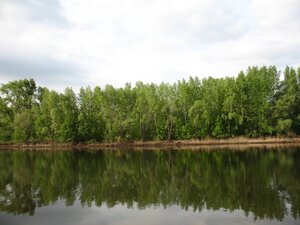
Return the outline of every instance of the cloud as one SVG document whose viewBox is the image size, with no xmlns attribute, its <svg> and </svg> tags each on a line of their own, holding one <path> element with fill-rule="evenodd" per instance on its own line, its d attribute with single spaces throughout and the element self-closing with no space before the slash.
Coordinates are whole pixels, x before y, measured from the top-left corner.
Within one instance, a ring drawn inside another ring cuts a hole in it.
<svg viewBox="0 0 300 225">
<path fill-rule="evenodd" d="M 68 22 L 63 16 L 59 1 L 52 0 L 45 3 L 39 1 L 27 0 L 22 1 L 13 0 L 9 1 L 2 1 L 0 4 L 0 26 L 2 31 L 0 38 L 0 83 L 4 83 L 16 79 L 33 78 L 42 86 L 47 86 L 61 91 L 68 86 L 73 86 L 78 89 L 80 88 L 77 86 L 85 84 L 84 79 L 85 70 L 80 63 L 66 54 L 59 44 L 61 39 L 67 34 L 70 27 Z"/>
<path fill-rule="evenodd" d="M 64 17 L 61 5 L 59 0 L 49 0 L 45 1 L 31 0 L 21 0 L 23 1 L 15 0 L 5 0 L 3 1 L 9 2 L 15 6 L 13 7 L 17 7 L 25 13 L 27 18 L 28 19 L 33 23 L 37 23 L 44 24 L 52 26 L 63 27 L 69 26 L 71 25 L 68 20 Z"/>
<path fill-rule="evenodd" d="M 64 61 L 60 61 L 47 56 L 36 56 L 38 55 L 28 57 L 19 55 L 16 55 L 8 57 L 3 57 L 1 54 L 0 59 L 0 74 L 2 74 L 3 84 L 11 80 L 24 79 L 34 78 L 39 86 L 45 86 L 51 89 L 55 89 L 61 92 L 67 87 L 74 87 L 76 91 L 82 86 L 87 85 L 85 82 L 84 76 L 85 71 L 72 62 Z"/>
<path fill-rule="evenodd" d="M 196 45 L 195 47 L 208 45 L 231 40 L 235 40 L 244 35 L 249 29 L 250 25 L 246 18 L 246 16 L 236 0 L 235 5 L 229 4 L 231 2 L 221 1 L 209 1 L 204 4 L 204 6 L 200 5 L 195 7 L 191 6 L 186 12 L 175 12 L 168 18 L 168 22 L 166 29 L 171 31 L 169 35 L 170 37 L 174 36 L 177 37 L 184 36 L 186 41 L 190 44 Z"/>
<path fill-rule="evenodd" d="M 275 65 L 281 68 L 286 65 L 299 66 L 300 58 L 300 38 L 300 15 L 297 11 L 300 7 L 300 2 L 296 0 L 281 1 L 277 0 L 187 0 L 183 2 L 179 0 L 154 0 L 150 1 L 128 0 L 99 1 L 93 0 L 74 0 L 62 1 L 58 0 L 42 1 L 27 0 L 21 1 L 13 0 L 0 2 L 0 57 L 2 64 L 0 71 L 0 76 L 25 72 L 39 72 L 40 80 L 46 83 L 55 73 L 69 81 L 72 86 L 75 82 L 92 86 L 98 85 L 103 86 L 108 83 L 118 86 L 122 86 L 127 82 L 135 82 L 139 80 L 146 82 L 173 82 L 191 75 L 220 77 L 227 75 L 232 76 L 252 65 Z"/>
<path fill-rule="evenodd" d="M 300 18 L 299 13 L 300 2 L 297 0 L 288 0 L 284 1 L 275 0 L 277 1 L 269 0 L 262 0 L 264 1 L 256 0 L 252 0 L 251 6 L 253 10 L 254 15 L 256 19 L 257 25 L 265 29 L 278 29 L 282 30 L 289 29 L 293 29 L 300 26 L 299 19 Z"/>
<path fill-rule="evenodd" d="M 65 62 L 57 60 L 47 56 L 29 56 L 14 55 L 9 57 L 0 55 L 0 73 L 7 74 L 15 78 L 22 76 L 44 76 L 48 78 L 46 79 L 60 81 L 65 80 L 62 78 L 72 75 L 78 75 L 82 73 L 82 69 L 77 67 L 77 65 L 70 62 Z"/>
</svg>

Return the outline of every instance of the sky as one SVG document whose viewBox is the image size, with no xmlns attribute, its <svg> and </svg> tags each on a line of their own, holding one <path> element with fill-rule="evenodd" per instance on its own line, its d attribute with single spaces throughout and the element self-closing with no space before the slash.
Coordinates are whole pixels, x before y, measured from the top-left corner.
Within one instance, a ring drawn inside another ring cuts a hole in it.
<svg viewBox="0 0 300 225">
<path fill-rule="evenodd" d="M 300 0 L 148 0 L 8 0 L 0 0 L 0 84 L 17 79 L 34 78 L 38 86 L 45 86 L 60 91 L 67 87 L 73 87 L 76 91 L 81 87 L 92 86 L 104 87 L 107 83 L 121 88 L 127 82 L 134 84 L 137 80 L 147 83 L 174 82 L 194 76 L 204 78 L 209 76 L 216 77 L 235 76 L 242 70 L 246 70 L 248 66 L 274 65 L 282 70 L 286 65 L 300 67 Z"/>
</svg>

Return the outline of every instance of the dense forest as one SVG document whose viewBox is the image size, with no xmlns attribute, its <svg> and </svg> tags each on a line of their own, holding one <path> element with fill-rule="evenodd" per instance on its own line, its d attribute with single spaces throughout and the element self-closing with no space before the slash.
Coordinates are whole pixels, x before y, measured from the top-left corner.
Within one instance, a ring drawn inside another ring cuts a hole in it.
<svg viewBox="0 0 300 225">
<path fill-rule="evenodd" d="M 15 80 L 0 86 L 0 142 L 4 143 L 11 142 L 19 143 L 26 142 L 90 142 L 136 140 L 169 140 L 202 138 L 226 138 L 238 136 L 252 137 L 286 135 L 298 135 L 300 131 L 300 68 L 286 67 L 281 78 L 281 72 L 274 66 L 264 67 L 249 67 L 246 72 L 241 72 L 235 77 L 217 78 L 205 78 L 191 77 L 187 80 L 181 80 L 173 84 L 145 84 L 139 81 L 133 86 L 127 84 L 122 88 L 116 88 L 107 84 L 104 89 L 97 86 L 93 89 L 89 87 L 81 88 L 77 95 L 71 88 L 66 88 L 62 94 L 44 87 L 38 87 L 33 79 Z"/>
<path fill-rule="evenodd" d="M 177 205 L 186 210 L 192 209 L 200 212 L 205 209 L 216 210 L 243 210 L 246 216 L 253 214 L 257 219 L 274 219 L 281 220 L 289 214 L 296 219 L 300 217 L 300 172 L 300 152 L 288 149 L 261 151 L 253 148 L 249 151 L 177 151 L 116 151 L 40 152 L 4 151 L 0 152 L 0 211 L 16 214 L 34 214 L 37 208 L 53 204 L 63 199 L 68 207 L 72 205 L 79 200 L 83 206 L 102 205 L 113 207 L 119 204 L 123 204 L 130 208 L 136 206 L 140 209 L 161 205 L 165 207 Z"/>
</svg>

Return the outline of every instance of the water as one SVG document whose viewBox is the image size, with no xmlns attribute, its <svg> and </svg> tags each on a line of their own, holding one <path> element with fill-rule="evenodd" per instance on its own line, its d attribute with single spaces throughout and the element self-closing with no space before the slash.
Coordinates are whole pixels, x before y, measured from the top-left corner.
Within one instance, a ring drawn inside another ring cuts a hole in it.
<svg viewBox="0 0 300 225">
<path fill-rule="evenodd" d="M 105 224 L 110 225 L 131 224 L 199 224 L 300 224 L 300 149 L 252 149 L 246 150 L 221 150 L 197 151 L 193 150 L 119 151 L 80 151 L 76 152 L 66 151 L 55 152 L 21 151 L 0 151 L 0 225 L 71 224 Z"/>
</svg>

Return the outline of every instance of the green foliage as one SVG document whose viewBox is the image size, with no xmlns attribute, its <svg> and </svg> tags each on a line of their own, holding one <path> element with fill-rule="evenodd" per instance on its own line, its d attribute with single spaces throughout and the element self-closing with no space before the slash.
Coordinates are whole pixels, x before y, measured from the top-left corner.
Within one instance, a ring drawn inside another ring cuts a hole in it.
<svg viewBox="0 0 300 225">
<path fill-rule="evenodd" d="M 159 109 L 161 104 L 159 101 L 159 96 L 157 92 L 158 88 L 157 86 L 153 84 L 148 85 L 141 83 L 143 82 L 138 82 L 133 90 L 135 94 L 135 101 L 133 109 L 131 113 L 132 131 L 132 136 L 139 140 L 150 140 L 157 139 L 159 135 L 156 128 L 158 127 L 159 123 Z"/>
<path fill-rule="evenodd" d="M 0 143 L 1 141 L 5 142 L 8 141 L 12 139 L 13 127 L 12 128 L 13 120 L 13 113 L 11 109 L 7 106 L 4 100 L 0 96 Z"/>
<path fill-rule="evenodd" d="M 15 141 L 20 142 L 25 142 L 29 141 L 30 137 L 32 136 L 32 132 L 33 126 L 32 116 L 31 112 L 27 109 L 25 110 L 23 110 L 16 114 L 14 120 L 14 131 L 13 136 Z"/>
<path fill-rule="evenodd" d="M 297 133 L 300 133 L 300 125 L 299 121 L 300 107 L 299 108 L 300 100 L 300 85 L 299 76 L 293 68 L 286 67 L 284 74 L 284 79 L 281 84 L 277 94 L 277 99 L 274 112 L 274 116 L 277 122 L 277 126 L 281 132 L 288 133 L 286 132 L 290 131 Z M 284 125 L 284 131 L 282 129 Z"/>
<path fill-rule="evenodd" d="M 242 122 L 238 134 L 243 134 L 250 136 L 254 136 L 271 135 L 273 131 L 272 123 L 271 119 L 272 109 L 274 102 L 274 96 L 277 90 L 277 87 L 279 83 L 279 74 L 275 67 L 263 67 L 259 68 L 257 67 L 253 67 L 248 69 L 247 74 L 240 73 L 237 79 L 237 96 L 236 94 L 237 100 L 238 110 L 237 114 L 243 118 L 238 119 Z M 242 131 L 246 131 L 245 133 Z"/>
<path fill-rule="evenodd" d="M 291 127 L 293 121 L 291 119 L 287 119 L 283 120 L 279 119 L 281 120 L 278 120 L 277 125 L 277 127 L 276 127 L 279 133 L 287 134 L 290 131 Z"/>
<path fill-rule="evenodd" d="M 128 83 L 122 88 L 118 88 L 108 85 L 103 89 L 97 86 L 93 91 L 90 87 L 81 89 L 78 95 L 70 88 L 66 88 L 63 94 L 45 88 L 37 87 L 33 79 L 12 81 L 0 87 L 0 142 L 14 141 L 18 142 L 35 141 L 78 142 L 122 141 L 131 140 L 162 140 L 204 138 L 225 138 L 237 136 L 247 136 L 252 137 L 272 135 L 285 135 L 289 133 L 300 134 L 300 68 L 296 70 L 286 66 L 283 80 L 279 81 L 280 73 L 274 66 L 264 67 L 249 67 L 246 72 L 240 72 L 237 77 L 215 78 L 209 77 L 201 80 L 197 77 L 179 81 L 173 85 L 164 83 L 158 85 L 139 82 L 133 87 Z"/>
<path fill-rule="evenodd" d="M 66 89 L 65 90 L 64 94 L 62 97 L 62 101 L 63 117 L 64 117 L 62 125 L 62 138 L 63 140 L 72 141 L 77 141 L 78 119 L 78 114 L 77 99 L 76 95 L 72 89 L 68 88 Z"/>
<path fill-rule="evenodd" d="M 0 141 L 6 141 L 10 136 L 10 141 L 25 142 L 29 141 L 33 133 L 33 126 L 32 115 L 31 110 L 35 100 L 36 85 L 33 79 L 28 80 L 24 79 L 10 82 L 1 86 L 0 92 L 3 96 L 3 100 L 1 100 L 1 112 L 3 115 L 2 123 L 4 127 L 0 129 L 8 129 L 9 133 L 2 131 L 0 132 L 3 137 Z"/>
<path fill-rule="evenodd" d="M 28 79 L 23 79 L 25 80 L 20 80 L 12 81 L 8 83 L 1 86 L 0 91 L 4 96 L 4 101 L 16 112 L 25 108 L 30 110 L 34 100 L 34 95 L 37 89 L 36 86 L 35 81 L 32 79 L 26 80 Z"/>
<path fill-rule="evenodd" d="M 93 92 L 90 87 L 80 90 L 79 97 L 79 110 L 78 121 L 79 125 L 78 129 L 79 141 L 102 141 L 104 138 L 104 122 L 102 116 L 102 91 L 98 88 Z"/>
</svg>

